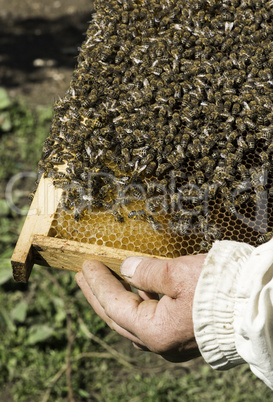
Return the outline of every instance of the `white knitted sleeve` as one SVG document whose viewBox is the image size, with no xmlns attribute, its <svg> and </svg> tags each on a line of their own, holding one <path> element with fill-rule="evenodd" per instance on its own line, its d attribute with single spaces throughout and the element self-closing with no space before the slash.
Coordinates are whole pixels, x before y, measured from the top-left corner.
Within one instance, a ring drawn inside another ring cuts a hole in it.
<svg viewBox="0 0 273 402">
<path fill-rule="evenodd" d="M 193 309 L 193 316 L 195 335 L 201 353 L 204 358 L 213 368 L 225 370 L 245 362 L 249 364 L 252 371 L 273 390 L 273 239 L 266 243 L 256 248 L 244 243 L 229 241 L 219 241 L 215 242 L 206 259 L 195 293 Z"/>
</svg>

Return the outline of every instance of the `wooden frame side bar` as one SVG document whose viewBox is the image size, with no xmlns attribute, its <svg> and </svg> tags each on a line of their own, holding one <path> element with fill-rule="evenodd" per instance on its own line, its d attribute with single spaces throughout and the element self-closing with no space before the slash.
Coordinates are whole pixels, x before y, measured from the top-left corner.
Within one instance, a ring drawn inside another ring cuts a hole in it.
<svg viewBox="0 0 273 402">
<path fill-rule="evenodd" d="M 12 256 L 11 261 L 14 279 L 20 282 L 27 282 L 31 272 L 34 263 L 33 256 L 32 242 L 34 235 L 38 234 L 47 236 L 61 197 L 63 190 L 54 187 L 51 179 L 42 176 L 22 229 Z"/>
</svg>

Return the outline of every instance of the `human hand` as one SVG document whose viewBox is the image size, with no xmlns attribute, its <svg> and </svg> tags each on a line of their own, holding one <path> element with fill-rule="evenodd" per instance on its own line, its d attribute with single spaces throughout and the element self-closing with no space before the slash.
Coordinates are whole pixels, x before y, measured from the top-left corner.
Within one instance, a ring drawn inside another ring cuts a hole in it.
<svg viewBox="0 0 273 402">
<path fill-rule="evenodd" d="M 157 353 L 167 360 L 175 362 L 187 361 L 200 355 L 194 334 L 192 315 L 193 297 L 206 255 L 201 253 L 200 255 L 178 257 L 174 259 L 164 260 L 153 258 L 141 258 L 131 257 L 126 259 L 121 266 L 121 272 L 125 280 L 120 280 L 115 277 L 108 268 L 98 261 L 87 261 L 83 264 L 82 271 L 76 274 L 75 279 L 82 290 L 87 300 L 92 306 L 98 315 L 113 329 L 123 336 L 131 340 L 136 348 Z M 131 292 L 130 284 L 138 290 L 138 294 Z"/>
</svg>

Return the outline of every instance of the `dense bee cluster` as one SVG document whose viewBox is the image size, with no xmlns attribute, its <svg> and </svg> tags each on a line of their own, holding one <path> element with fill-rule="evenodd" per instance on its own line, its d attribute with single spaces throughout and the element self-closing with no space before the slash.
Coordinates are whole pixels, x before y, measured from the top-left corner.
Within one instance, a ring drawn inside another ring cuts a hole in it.
<svg viewBox="0 0 273 402">
<path fill-rule="evenodd" d="M 207 250 L 215 239 L 232 239 L 246 241 L 254 245 L 270 239 L 273 228 L 272 198 L 273 116 L 273 1 L 257 0 L 111 0 L 107 1 L 97 0 L 93 17 L 87 32 L 87 37 L 80 50 L 77 67 L 65 97 L 55 104 L 55 115 L 49 136 L 45 143 L 38 171 L 53 178 L 55 185 L 64 188 L 62 207 L 66 215 L 73 214 L 76 222 L 72 223 L 76 236 L 88 220 L 86 211 L 100 213 L 104 220 L 107 211 L 120 226 L 135 223 L 149 223 L 156 237 L 158 232 L 169 233 L 184 244 L 181 252 Z M 56 219 L 53 234 L 61 236 L 61 230 Z M 66 166 L 62 173 L 57 167 L 62 165 Z"/>
</svg>

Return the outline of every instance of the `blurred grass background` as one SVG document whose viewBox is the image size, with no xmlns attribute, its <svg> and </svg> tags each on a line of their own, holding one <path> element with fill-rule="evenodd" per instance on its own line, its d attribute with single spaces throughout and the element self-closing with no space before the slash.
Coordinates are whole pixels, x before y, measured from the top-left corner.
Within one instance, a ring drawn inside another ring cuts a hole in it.
<svg viewBox="0 0 273 402">
<path fill-rule="evenodd" d="M 74 274 L 35 266 L 28 284 L 15 283 L 12 277 L 10 258 L 24 221 L 24 216 L 17 213 L 6 200 L 6 187 L 14 175 L 31 172 L 30 176 L 15 180 L 12 190 L 12 200 L 17 208 L 26 213 L 30 202 L 27 195 L 34 190 L 38 161 L 41 155 L 42 144 L 48 133 L 52 117 L 52 106 L 58 95 L 66 90 L 76 62 L 77 48 L 82 42 L 92 8 L 92 0 L 79 0 L 75 6 L 74 0 L 8 0 L 0 0 L 0 229 L 0 402 L 89 401 L 117 402 L 214 401 L 225 402 L 272 401 L 272 392 L 250 372 L 246 364 L 226 372 L 215 372 L 200 358 L 184 364 L 172 364 L 155 355 L 136 351 L 129 342 L 107 328 L 103 321 L 95 315 L 75 283 Z"/>
</svg>

